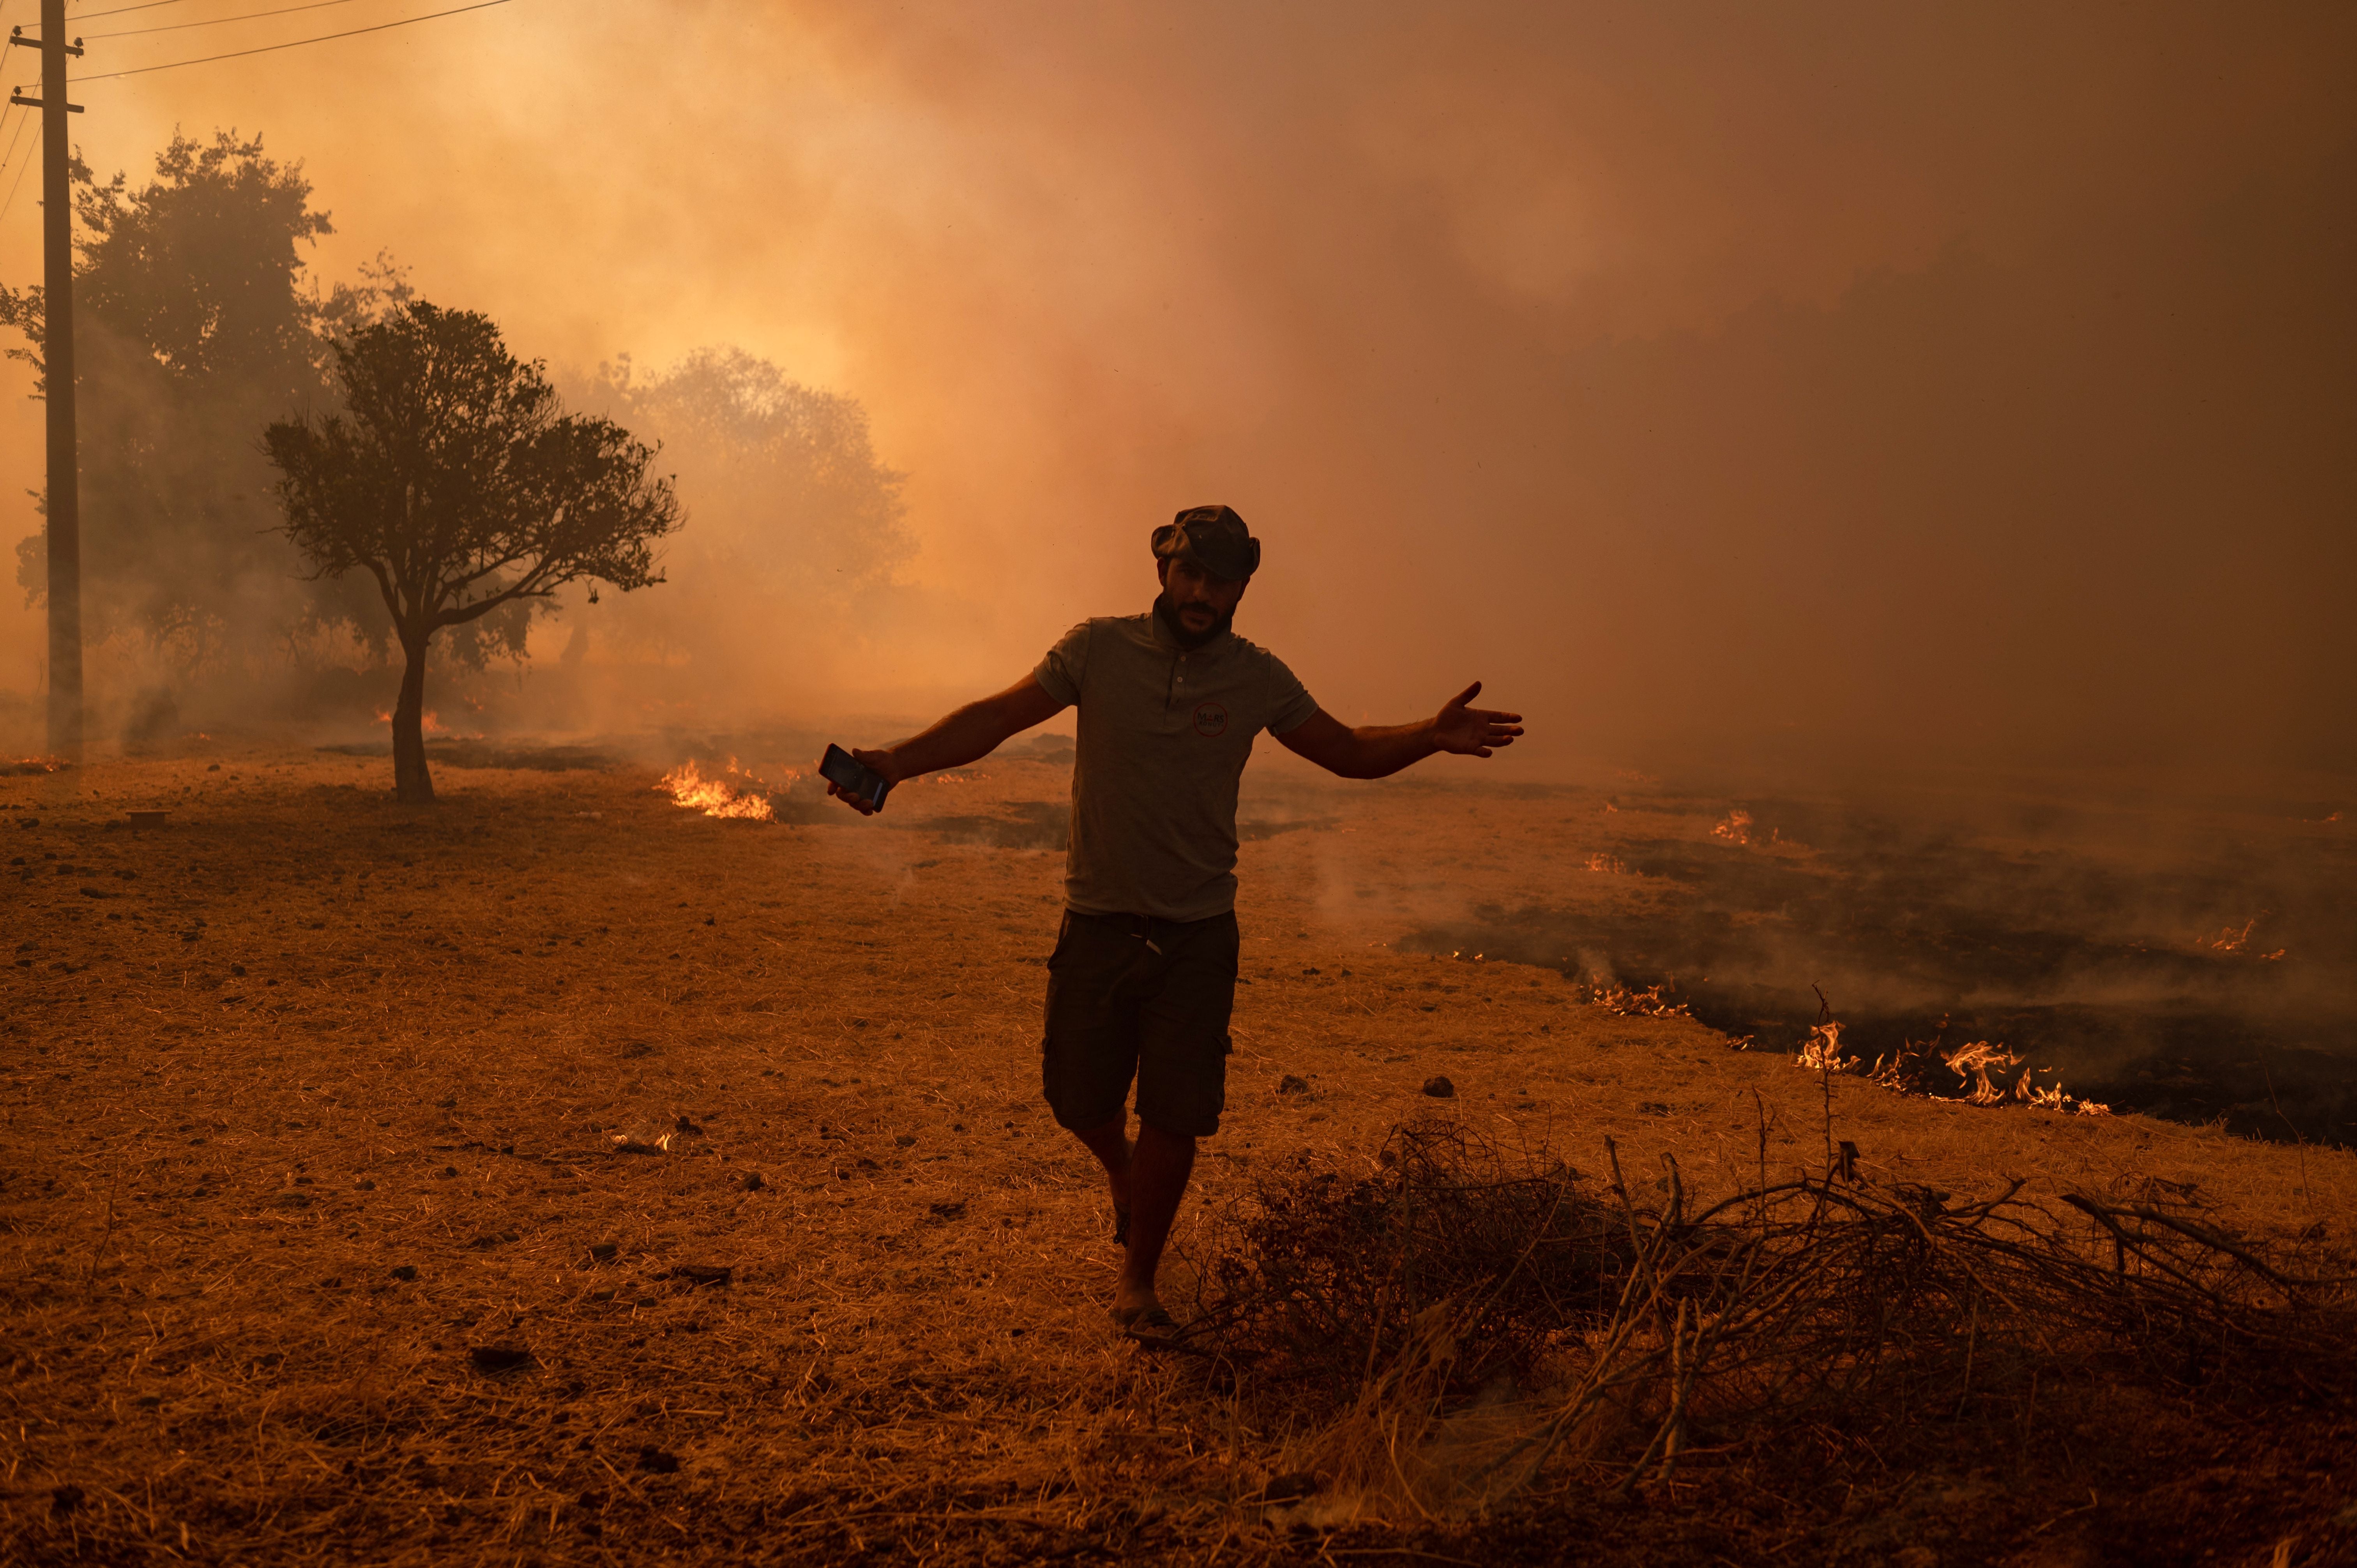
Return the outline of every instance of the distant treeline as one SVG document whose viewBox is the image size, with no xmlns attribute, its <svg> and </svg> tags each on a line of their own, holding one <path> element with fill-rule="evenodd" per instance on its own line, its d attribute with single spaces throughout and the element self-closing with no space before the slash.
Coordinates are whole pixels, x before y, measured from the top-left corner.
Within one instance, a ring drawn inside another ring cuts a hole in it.
<svg viewBox="0 0 2357 1568">
<path fill-rule="evenodd" d="M 76 314 L 84 596 L 99 722 L 136 741 L 260 713 L 361 716 L 390 693 L 393 629 L 376 585 L 363 575 L 310 580 L 282 527 L 260 435 L 272 422 L 333 407 L 332 343 L 412 299 L 411 281 L 385 251 L 352 279 L 322 284 L 306 255 L 332 227 L 298 164 L 273 160 L 261 140 L 219 132 L 209 144 L 176 134 L 142 187 L 118 173 L 102 184 L 77 160 Z M 664 662 L 725 657 L 713 595 L 754 592 L 821 618 L 845 613 L 847 598 L 886 584 L 912 547 L 901 526 L 900 476 L 878 463 L 856 401 L 795 383 L 774 365 L 733 348 L 701 349 L 667 372 L 646 374 L 622 356 L 571 392 L 661 446 L 692 521 L 665 553 L 671 605 L 632 609 L 638 641 L 657 640 Z M 438 660 L 463 672 L 524 655 L 531 618 L 555 610 L 520 603 L 448 633 Z M 0 319 L 27 339 L 10 353 L 41 370 L 42 289 L 0 287 Z M 37 607 L 47 584 L 43 538 L 38 529 L 16 543 L 17 581 Z M 576 626 L 569 650 L 576 662 L 587 633 Z"/>
</svg>

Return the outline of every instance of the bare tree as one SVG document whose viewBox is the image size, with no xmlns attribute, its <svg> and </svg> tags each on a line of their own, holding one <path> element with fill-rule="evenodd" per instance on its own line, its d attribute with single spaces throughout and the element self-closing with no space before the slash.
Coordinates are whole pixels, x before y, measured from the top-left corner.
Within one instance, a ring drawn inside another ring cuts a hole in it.
<svg viewBox="0 0 2357 1568">
<path fill-rule="evenodd" d="M 652 545 L 682 519 L 671 480 L 649 477 L 655 451 L 608 419 L 564 413 L 538 363 L 515 360 L 489 317 L 412 300 L 381 321 L 359 327 L 334 344 L 334 371 L 344 411 L 274 423 L 264 434 L 263 447 L 282 476 L 274 486 L 286 532 L 317 576 L 338 576 L 363 567 L 376 579 L 404 655 L 404 671 L 392 727 L 397 796 L 406 801 L 433 800 L 422 732 L 427 646 L 436 629 L 469 623 L 505 606 L 548 598 L 563 585 L 587 578 L 626 590 L 661 582 Z"/>
</svg>

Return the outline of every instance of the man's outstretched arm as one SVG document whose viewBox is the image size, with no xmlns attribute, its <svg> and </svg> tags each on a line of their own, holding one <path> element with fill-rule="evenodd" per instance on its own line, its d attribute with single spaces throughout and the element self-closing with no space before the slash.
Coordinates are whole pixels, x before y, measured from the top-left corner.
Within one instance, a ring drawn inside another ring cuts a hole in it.
<svg viewBox="0 0 2357 1568">
<path fill-rule="evenodd" d="M 1275 737 L 1292 751 L 1341 777 L 1356 779 L 1384 778 L 1437 752 L 1488 757 L 1523 733 L 1519 714 L 1468 707 L 1482 687 L 1478 681 L 1444 706 L 1434 718 L 1400 726 L 1346 726 L 1321 709 L 1308 722 Z"/>
<path fill-rule="evenodd" d="M 963 705 L 919 735 L 883 749 L 854 749 L 853 757 L 894 783 L 927 773 L 962 766 L 985 757 L 1013 736 L 1044 722 L 1068 705 L 1045 692 L 1034 676 L 1028 675 L 1006 691 Z M 876 810 L 831 783 L 828 791 L 867 815 Z"/>
</svg>

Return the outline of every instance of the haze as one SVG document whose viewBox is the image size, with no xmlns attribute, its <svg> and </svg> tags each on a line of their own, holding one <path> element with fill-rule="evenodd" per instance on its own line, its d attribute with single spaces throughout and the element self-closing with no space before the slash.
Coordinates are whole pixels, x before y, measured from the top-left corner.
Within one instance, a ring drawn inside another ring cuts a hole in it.
<svg viewBox="0 0 2357 1568">
<path fill-rule="evenodd" d="M 428 299 L 492 314 L 515 348 L 579 382 L 619 352 L 657 370 L 705 345 L 735 345 L 866 407 L 918 544 L 888 606 L 823 658 L 764 636 L 798 608 L 739 595 L 743 658 L 662 675 L 703 721 L 923 710 L 1014 680 L 1075 619 L 1145 607 L 1150 526 L 1198 501 L 1234 504 L 1267 546 L 1238 628 L 1277 649 L 1346 721 L 1415 717 L 1476 676 L 1534 724 L 1525 772 L 1589 761 L 1728 768 L 2076 767 L 2276 773 L 2357 766 L 2357 663 L 2343 648 L 2357 476 L 2356 11 L 2313 6 L 735 5 L 518 0 L 494 9 L 319 47 L 81 87 L 84 157 L 139 180 L 171 132 L 253 131 L 305 168 L 338 231 L 313 258 L 327 281 L 389 249 Z M 364 3 L 307 17 L 90 43 L 92 73 L 430 9 Z M 12 496 L 41 486 L 40 410 L 12 363 L 0 452 Z M 0 607 L 0 687 L 34 690 L 42 622 L 12 594 Z M 38 280 L 37 184 L 0 223 L 6 278 Z"/>
</svg>

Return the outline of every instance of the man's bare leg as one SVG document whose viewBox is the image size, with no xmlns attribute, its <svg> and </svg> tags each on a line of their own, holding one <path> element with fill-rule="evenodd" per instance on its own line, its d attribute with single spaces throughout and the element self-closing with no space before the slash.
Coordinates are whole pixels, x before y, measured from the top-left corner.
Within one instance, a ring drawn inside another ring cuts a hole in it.
<svg viewBox="0 0 2357 1568">
<path fill-rule="evenodd" d="M 1133 1144 L 1127 1134 L 1127 1118 L 1125 1111 L 1118 1120 L 1076 1134 L 1099 1160 L 1106 1171 L 1113 1202 L 1117 1211 L 1128 1211 L 1131 1205 L 1131 1173 Z"/>
<path fill-rule="evenodd" d="M 1130 1321 L 1159 1306 L 1155 1288 L 1160 1260 L 1191 1174 L 1198 1141 L 1141 1123 L 1134 1143 L 1127 1135 L 1126 1118 L 1077 1134 L 1106 1168 L 1114 1203 L 1131 1213 L 1125 1264 L 1116 1283 L 1113 1309 L 1117 1316 Z"/>
</svg>

